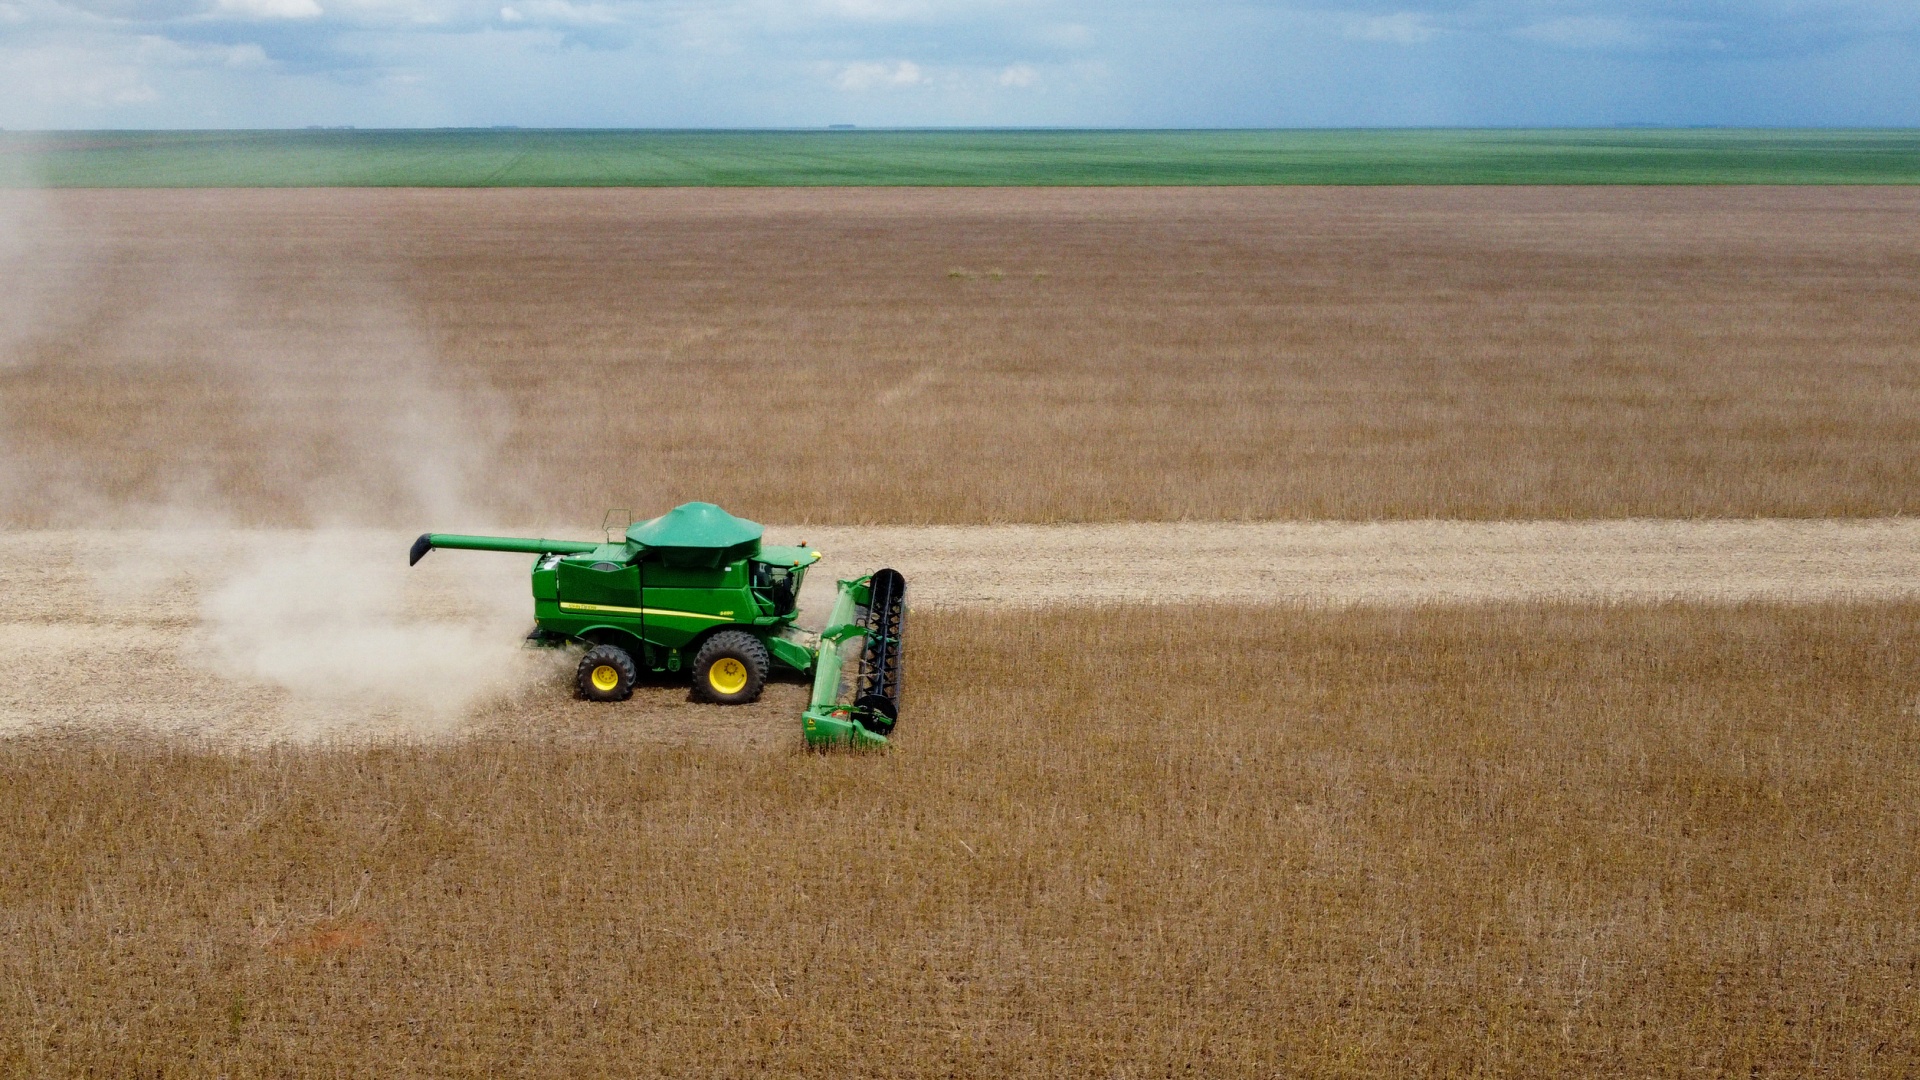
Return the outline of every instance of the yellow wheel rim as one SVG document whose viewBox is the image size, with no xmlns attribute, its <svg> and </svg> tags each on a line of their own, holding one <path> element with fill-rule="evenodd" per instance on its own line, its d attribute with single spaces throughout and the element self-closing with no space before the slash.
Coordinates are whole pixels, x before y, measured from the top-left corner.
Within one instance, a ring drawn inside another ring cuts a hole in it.
<svg viewBox="0 0 1920 1080">
<path fill-rule="evenodd" d="M 709 669 L 708 680 L 713 689 L 723 695 L 737 694 L 746 687 L 748 680 L 748 670 L 742 662 L 731 657 L 723 657 L 712 664 Z"/>
<path fill-rule="evenodd" d="M 619 682 L 619 672 L 612 665 L 600 665 L 593 669 L 590 675 L 590 679 L 594 687 L 601 692 L 609 692 L 615 689 Z"/>
</svg>

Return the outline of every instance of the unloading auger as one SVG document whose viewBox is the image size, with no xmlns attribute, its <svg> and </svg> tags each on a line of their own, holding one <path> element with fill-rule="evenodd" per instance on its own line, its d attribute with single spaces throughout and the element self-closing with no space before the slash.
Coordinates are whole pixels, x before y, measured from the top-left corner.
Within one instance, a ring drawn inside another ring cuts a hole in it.
<svg viewBox="0 0 1920 1080">
<path fill-rule="evenodd" d="M 804 548 L 761 545 L 763 528 L 709 503 L 688 503 L 654 519 L 631 526 L 617 543 L 426 533 L 410 550 L 410 566 L 434 548 L 515 552 L 535 555 L 531 573 L 536 625 L 526 640 L 534 646 L 584 648 L 574 679 L 579 695 L 593 701 L 628 699 L 641 672 L 690 675 L 696 695 L 716 704 L 742 704 L 757 699 L 768 677 L 781 672 L 813 677 L 813 692 L 803 716 L 803 734 L 812 746 L 885 746 L 900 714 L 906 599 L 906 579 L 892 568 L 841 581 L 826 625 L 817 636 L 797 628 L 797 600 L 805 574 L 822 553 Z"/>
</svg>

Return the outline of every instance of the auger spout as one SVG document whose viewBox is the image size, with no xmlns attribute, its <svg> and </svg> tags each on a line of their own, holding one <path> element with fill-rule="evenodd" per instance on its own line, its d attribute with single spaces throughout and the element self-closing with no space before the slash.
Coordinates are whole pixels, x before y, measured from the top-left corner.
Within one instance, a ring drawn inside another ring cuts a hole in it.
<svg viewBox="0 0 1920 1080">
<path fill-rule="evenodd" d="M 594 552 L 600 545 L 592 542 L 544 539 L 479 536 L 456 534 L 424 533 L 413 543 L 409 555 L 409 566 L 417 564 L 429 551 L 438 548 L 538 554 L 576 554 Z"/>
</svg>

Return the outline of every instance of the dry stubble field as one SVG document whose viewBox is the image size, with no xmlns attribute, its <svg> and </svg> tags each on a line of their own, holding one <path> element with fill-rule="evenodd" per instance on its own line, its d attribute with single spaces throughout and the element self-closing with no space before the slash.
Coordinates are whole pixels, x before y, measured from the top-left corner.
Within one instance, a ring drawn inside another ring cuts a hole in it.
<svg viewBox="0 0 1920 1080">
<path fill-rule="evenodd" d="M 1571 607 L 1511 605 L 1329 614 L 1235 607 L 933 614 L 919 620 L 911 718 L 897 753 L 866 757 L 641 745 L 568 726 L 502 731 L 457 743 L 216 753 L 177 743 L 15 740 L 0 746 L 0 864 L 4 881 L 0 1068 L 14 1075 L 437 1076 L 1246 1076 L 1317 1075 L 1910 1076 L 1919 1068 L 1920 726 L 1915 606 Z"/>
<path fill-rule="evenodd" d="M 1172 519 L 1856 516 L 1907 512 L 1920 485 L 1920 192 L 1912 189 L 1268 189 L 1080 190 L 318 190 L 0 192 L 23 226 L 21 292 L 49 296 L 0 367 L 0 432 L 13 446 L 1 519 L 12 525 L 93 524 L 139 507 L 188 505 L 255 523 L 302 524 L 346 512 L 412 526 L 423 483 L 478 521 L 596 521 L 600 508 L 707 498 L 761 521 L 898 524 Z"/>
<path fill-rule="evenodd" d="M 1274 605 L 928 606 L 915 618 L 908 720 L 891 755 L 812 757 L 765 735 L 796 686 L 744 718 L 713 717 L 663 686 L 626 709 L 587 709 L 540 675 L 422 739 L 215 743 L 143 733 L 111 688 L 132 685 L 159 717 L 286 698 L 191 647 L 217 609 L 115 595 L 116 574 L 144 576 L 111 527 L 594 521 L 600 506 L 708 497 L 766 521 L 892 524 L 1347 517 L 1869 516 L 1902 513 L 1914 488 L 1916 195 L 1901 190 L 1548 191 L 42 192 L 11 242 L 35 260 L 8 307 L 0 398 L 8 626 L 65 639 L 11 670 L 36 711 L 70 693 L 75 719 L 0 744 L 0 1071 L 37 1075 L 1380 1075 L 1907 1075 L 1920 1068 L 1918 627 L 1911 601 L 1495 603 L 1326 609 Z M 259 603 L 290 582 L 318 599 L 282 612 L 319 622 L 271 647 L 397 628 L 336 621 L 342 564 L 296 543 L 290 560 L 220 564 Z"/>
</svg>

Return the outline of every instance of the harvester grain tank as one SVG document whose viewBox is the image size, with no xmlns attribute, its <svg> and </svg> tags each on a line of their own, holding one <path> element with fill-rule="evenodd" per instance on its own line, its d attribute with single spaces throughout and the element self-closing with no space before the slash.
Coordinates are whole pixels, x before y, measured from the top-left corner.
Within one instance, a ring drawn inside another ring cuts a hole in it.
<svg viewBox="0 0 1920 1080">
<path fill-rule="evenodd" d="M 410 566 L 434 548 L 511 552 L 535 555 L 531 575 L 536 624 L 527 641 L 535 646 L 584 648 L 575 679 L 579 695 L 594 701 L 625 701 L 641 673 L 687 673 L 698 696 L 717 704 L 741 704 L 757 699 L 768 677 L 782 671 L 813 677 L 813 693 L 803 717 L 803 731 L 810 745 L 884 745 L 899 716 L 907 583 L 892 568 L 841 581 L 825 627 L 816 635 L 797 628 L 797 600 L 806 572 L 822 553 L 804 548 L 762 545 L 763 527 L 698 501 L 629 527 L 621 539 L 599 542 L 426 533 L 410 551 Z"/>
</svg>

